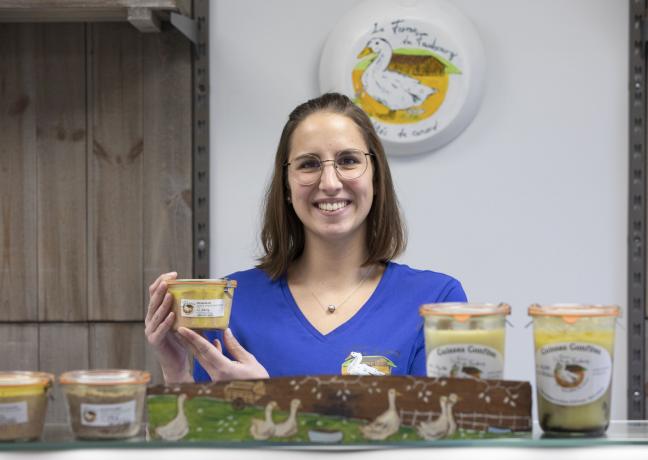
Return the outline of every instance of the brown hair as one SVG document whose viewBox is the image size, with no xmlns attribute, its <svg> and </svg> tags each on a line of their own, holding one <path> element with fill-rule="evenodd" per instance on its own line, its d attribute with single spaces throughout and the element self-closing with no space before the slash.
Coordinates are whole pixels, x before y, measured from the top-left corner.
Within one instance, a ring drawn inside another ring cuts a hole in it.
<svg viewBox="0 0 648 460">
<path fill-rule="evenodd" d="M 288 160 L 291 137 L 298 125 L 310 115 L 319 112 L 330 112 L 347 116 L 358 126 L 371 153 L 374 167 L 374 187 L 375 195 L 367 219 L 367 236 L 368 256 L 364 265 L 387 261 L 399 255 L 404 249 L 406 244 L 405 229 L 400 214 L 398 203 L 384 149 L 368 116 L 346 96 L 336 93 L 327 93 L 297 106 L 291 113 L 283 129 L 276 152 L 273 177 L 266 194 L 263 226 L 261 232 L 261 240 L 265 253 L 259 260 L 257 267 L 263 269 L 274 281 L 286 273 L 290 263 L 298 258 L 303 252 L 305 240 L 303 226 L 292 206 L 287 201 L 287 181 L 285 164 Z"/>
</svg>

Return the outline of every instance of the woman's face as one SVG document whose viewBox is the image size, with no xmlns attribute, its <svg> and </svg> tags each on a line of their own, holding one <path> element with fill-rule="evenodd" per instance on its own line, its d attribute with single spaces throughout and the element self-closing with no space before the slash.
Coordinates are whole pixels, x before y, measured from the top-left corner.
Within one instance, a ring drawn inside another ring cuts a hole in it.
<svg viewBox="0 0 648 460">
<path fill-rule="evenodd" d="M 365 157 L 368 162 L 367 170 L 359 178 L 352 180 L 342 180 L 336 172 L 332 162 L 324 163 L 320 179 L 311 185 L 302 185 L 298 183 L 292 173 L 288 172 L 289 195 L 296 213 L 304 226 L 306 238 L 314 237 L 332 240 L 355 238 L 364 239 L 366 234 L 366 218 L 370 210 L 374 196 L 373 181 L 373 165 L 369 157 Z M 338 152 L 351 149 L 368 152 L 368 147 L 359 128 L 350 118 L 336 113 L 326 112 L 317 112 L 304 119 L 293 132 L 290 143 L 288 161 L 292 162 L 307 154 L 315 155 L 321 160 L 333 160 Z"/>
</svg>

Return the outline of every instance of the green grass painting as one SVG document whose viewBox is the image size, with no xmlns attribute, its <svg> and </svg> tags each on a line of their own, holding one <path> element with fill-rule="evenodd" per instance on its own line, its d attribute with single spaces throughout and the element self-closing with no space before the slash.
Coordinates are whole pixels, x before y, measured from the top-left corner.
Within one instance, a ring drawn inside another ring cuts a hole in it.
<svg viewBox="0 0 648 460">
<path fill-rule="evenodd" d="M 230 402 L 208 397 L 197 397 L 186 401 L 185 414 L 189 423 L 189 431 L 183 440 L 200 441 L 253 441 L 250 428 L 252 418 L 264 419 L 264 406 L 247 406 L 239 410 L 234 409 Z M 366 424 L 365 420 L 347 418 L 310 413 L 298 412 L 298 432 L 294 436 L 280 438 L 274 437 L 268 441 L 293 442 L 322 442 L 321 434 L 342 443 L 347 444 L 368 442 L 358 428 Z M 176 395 L 155 395 L 148 398 L 148 415 L 149 431 L 155 439 L 155 429 L 173 420 L 177 413 Z M 401 426 L 398 432 L 385 439 L 386 442 L 401 442 L 421 440 L 416 430 L 408 426 Z M 502 437 L 502 434 L 495 434 L 458 430 L 450 439 L 461 439 Z M 276 425 L 288 418 L 288 411 L 274 410 L 273 419 Z"/>
</svg>

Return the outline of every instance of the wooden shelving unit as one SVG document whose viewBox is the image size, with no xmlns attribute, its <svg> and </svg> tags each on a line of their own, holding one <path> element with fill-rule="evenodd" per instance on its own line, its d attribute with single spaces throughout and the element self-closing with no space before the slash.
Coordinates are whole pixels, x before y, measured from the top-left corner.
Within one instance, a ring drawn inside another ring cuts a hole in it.
<svg viewBox="0 0 648 460">
<path fill-rule="evenodd" d="M 0 183 L 0 293 L 0 370 L 46 370 L 55 374 L 72 369 L 111 368 L 145 369 L 152 372 L 154 382 L 162 382 L 161 370 L 145 338 L 143 321 L 148 300 L 147 286 L 161 273 L 176 270 L 184 277 L 209 277 L 208 27 L 208 0 L 0 0 L 0 169 L 3 173 Z M 64 398 L 57 388 L 48 411 L 48 422 L 57 423 L 65 420 Z"/>
</svg>

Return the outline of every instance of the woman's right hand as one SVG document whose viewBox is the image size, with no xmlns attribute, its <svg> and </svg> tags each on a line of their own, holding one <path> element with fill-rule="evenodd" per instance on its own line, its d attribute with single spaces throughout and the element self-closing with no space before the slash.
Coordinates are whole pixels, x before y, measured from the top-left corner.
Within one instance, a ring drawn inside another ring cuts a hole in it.
<svg viewBox="0 0 648 460">
<path fill-rule="evenodd" d="M 167 291 L 167 281 L 178 278 L 176 272 L 161 274 L 149 288 L 149 294 L 150 298 L 145 319 L 145 334 L 148 342 L 155 352 L 162 370 L 166 383 L 194 382 L 189 367 L 187 350 L 172 328 L 176 316 L 171 309 L 173 303 L 172 296 Z"/>
</svg>

